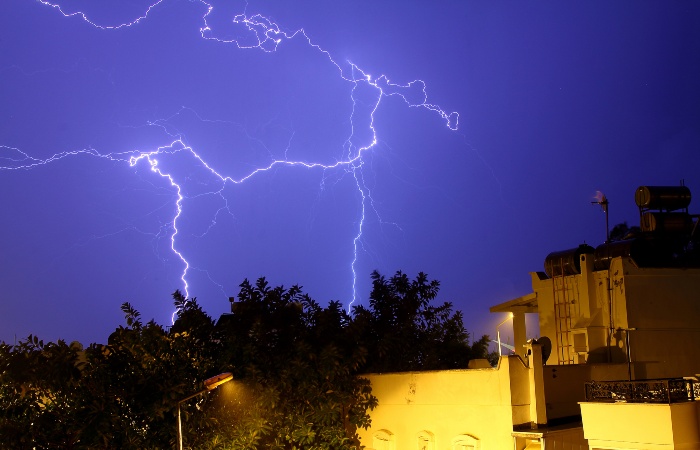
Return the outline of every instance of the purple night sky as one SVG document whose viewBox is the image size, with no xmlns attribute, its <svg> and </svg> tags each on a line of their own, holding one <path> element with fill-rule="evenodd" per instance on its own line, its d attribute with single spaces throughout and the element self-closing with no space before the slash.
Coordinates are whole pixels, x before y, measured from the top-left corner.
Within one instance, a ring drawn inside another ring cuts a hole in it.
<svg viewBox="0 0 700 450">
<path fill-rule="evenodd" d="M 542 270 L 545 255 L 586 242 L 595 246 L 605 239 L 604 214 L 590 202 L 598 189 L 610 199 L 610 223 L 639 224 L 633 193 L 639 185 L 676 185 L 683 179 L 695 196 L 690 213 L 700 213 L 700 2 L 503 2 L 447 1 L 383 2 L 163 0 L 154 5 L 144 0 L 56 0 L 61 6 L 35 0 L 4 0 L 0 20 L 0 338 L 10 344 L 32 333 L 45 340 L 101 342 L 124 320 L 119 305 L 130 301 L 145 319 L 170 324 L 173 290 L 187 290 L 213 318 L 226 311 L 242 280 L 265 276 L 272 285 L 299 285 L 318 302 L 367 303 L 372 269 L 389 276 L 399 269 L 414 277 L 420 270 L 442 283 L 439 301 L 451 301 L 465 314 L 465 326 L 474 334 L 492 333 L 503 317 L 490 315 L 487 307 L 530 292 L 529 272 Z"/>
</svg>

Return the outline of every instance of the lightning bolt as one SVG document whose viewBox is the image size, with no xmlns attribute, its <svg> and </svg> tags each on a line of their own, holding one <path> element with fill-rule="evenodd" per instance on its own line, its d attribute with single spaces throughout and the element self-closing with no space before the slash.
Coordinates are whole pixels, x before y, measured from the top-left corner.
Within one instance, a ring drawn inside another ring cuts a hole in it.
<svg viewBox="0 0 700 450">
<path fill-rule="evenodd" d="M 357 298 L 356 269 L 359 253 L 364 250 L 363 235 L 367 214 L 373 213 L 382 222 L 363 174 L 364 155 L 374 149 L 379 141 L 374 118 L 384 99 L 397 98 L 410 108 L 422 108 L 439 115 L 449 130 L 458 130 L 459 115 L 455 112 L 448 113 L 436 105 L 428 102 L 426 83 L 420 79 L 404 84 L 394 83 L 384 75 L 373 77 L 351 61 L 338 62 L 331 54 L 313 41 L 303 28 L 288 33 L 270 19 L 258 14 L 247 15 L 247 3 L 243 13 L 234 16 L 232 22 L 240 34 L 235 38 L 218 38 L 209 21 L 215 6 L 203 0 L 194 1 L 204 6 L 206 12 L 202 15 L 200 32 L 202 39 L 222 45 L 234 46 L 240 50 L 275 52 L 287 41 L 301 40 L 310 48 L 321 54 L 336 70 L 339 78 L 348 84 L 352 108 L 349 120 L 350 128 L 342 157 L 332 162 L 290 159 L 285 152 L 284 158 L 276 159 L 271 155 L 268 163 L 253 168 L 247 173 L 235 178 L 214 168 L 177 133 L 168 132 L 167 120 L 150 122 L 146 125 L 161 127 L 174 138 L 170 143 L 150 151 L 132 150 L 116 153 L 102 153 L 92 148 L 87 148 L 57 153 L 45 159 L 36 158 L 18 148 L 0 145 L 0 171 L 17 170 L 28 170 L 64 159 L 82 156 L 101 158 L 126 164 L 132 169 L 143 164 L 153 173 L 168 182 L 175 192 L 174 214 L 168 224 L 170 248 L 182 264 L 181 279 L 184 296 L 189 297 L 188 273 L 194 269 L 178 246 L 179 225 L 187 200 L 194 197 L 186 193 L 182 182 L 162 161 L 166 158 L 185 155 L 207 172 L 215 182 L 212 189 L 194 196 L 213 195 L 220 196 L 224 203 L 212 220 L 209 229 L 216 225 L 216 216 L 221 213 L 230 213 L 224 192 L 227 185 L 238 185 L 278 168 L 323 171 L 322 190 L 326 172 L 339 171 L 353 177 L 359 200 L 359 215 L 353 241 L 349 270 L 352 277 L 352 299 L 348 305 L 348 311 Z M 68 12 L 62 5 L 44 0 L 36 1 L 59 12 L 63 17 L 79 19 L 97 29 L 108 31 L 124 30 L 144 23 L 167 0 L 160 0 L 148 5 L 143 13 L 135 19 L 114 25 L 99 24 L 82 11 Z M 366 127 L 366 143 L 356 144 L 357 127 Z M 370 105 L 357 99 L 361 89 L 372 93 Z"/>
</svg>

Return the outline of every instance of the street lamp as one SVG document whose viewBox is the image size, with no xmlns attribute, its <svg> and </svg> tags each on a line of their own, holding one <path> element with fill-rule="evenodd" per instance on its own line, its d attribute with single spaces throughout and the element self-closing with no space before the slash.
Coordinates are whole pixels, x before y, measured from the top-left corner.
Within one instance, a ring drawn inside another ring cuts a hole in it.
<svg viewBox="0 0 700 450">
<path fill-rule="evenodd" d="M 510 311 L 507 318 L 497 325 L 497 334 L 498 346 L 499 356 L 502 356 L 500 333 L 499 327 L 509 320 L 513 318 L 514 314 Z"/>
<path fill-rule="evenodd" d="M 202 394 L 210 391 L 216 388 L 220 385 L 232 380 L 234 375 L 228 371 L 210 378 L 204 381 L 204 389 L 189 396 L 177 402 L 178 431 L 178 437 L 179 449 L 183 450 L 181 415 L 181 404 L 190 399 Z"/>
</svg>

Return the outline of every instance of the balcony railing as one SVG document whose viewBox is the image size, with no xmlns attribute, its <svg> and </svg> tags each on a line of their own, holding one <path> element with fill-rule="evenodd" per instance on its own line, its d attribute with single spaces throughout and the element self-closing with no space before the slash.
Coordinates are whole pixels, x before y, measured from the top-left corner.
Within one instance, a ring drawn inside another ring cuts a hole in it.
<svg viewBox="0 0 700 450">
<path fill-rule="evenodd" d="M 618 402 L 641 403 L 673 403 L 700 400 L 700 383 L 694 380 L 678 378 L 670 379 L 656 379 L 633 381 L 595 381 L 587 382 L 585 386 L 585 396 L 587 402 Z"/>
</svg>

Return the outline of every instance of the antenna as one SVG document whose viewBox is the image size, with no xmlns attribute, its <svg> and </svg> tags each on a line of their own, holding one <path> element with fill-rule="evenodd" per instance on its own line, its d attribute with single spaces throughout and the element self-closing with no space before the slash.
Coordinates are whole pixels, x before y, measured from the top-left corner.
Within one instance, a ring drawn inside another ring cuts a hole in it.
<svg viewBox="0 0 700 450">
<path fill-rule="evenodd" d="M 593 197 L 597 200 L 590 203 L 600 205 L 603 210 L 605 214 L 606 222 L 606 243 L 610 243 L 609 222 L 609 218 L 608 207 L 609 203 L 605 195 L 600 191 L 596 191 L 595 197 Z"/>
</svg>

